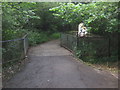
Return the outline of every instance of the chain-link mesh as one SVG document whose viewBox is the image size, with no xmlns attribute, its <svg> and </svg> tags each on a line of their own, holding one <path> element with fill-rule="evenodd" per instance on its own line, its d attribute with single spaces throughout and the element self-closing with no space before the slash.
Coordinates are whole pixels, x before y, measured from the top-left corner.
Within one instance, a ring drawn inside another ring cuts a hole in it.
<svg viewBox="0 0 120 90">
<path fill-rule="evenodd" d="M 61 34 L 61 45 L 67 48 L 69 48 L 69 49 L 74 51 L 75 46 L 76 48 L 77 42 L 77 38 L 75 36 L 68 34 Z"/>
<path fill-rule="evenodd" d="M 4 65 L 2 66 L 7 66 L 6 62 L 7 64 L 8 62 L 8 64 L 15 61 L 22 59 L 24 56 L 24 49 L 23 45 L 24 47 L 23 42 L 24 44 L 23 39 L 20 39 L 22 40 L 8 42 L 3 42 L 2 47 L 2 62 Z"/>
<path fill-rule="evenodd" d="M 108 49 L 109 43 L 108 44 L 109 40 L 107 38 L 99 37 L 84 37 L 82 38 L 78 38 L 78 50 L 82 51 L 81 52 L 81 55 L 84 56 L 90 56 L 95 57 L 98 56 L 96 57 L 102 56 L 100 57 L 107 56 L 109 55 L 109 47 Z"/>
<path fill-rule="evenodd" d="M 108 38 L 100 37 L 101 36 L 97 37 L 78 37 L 78 40 L 76 36 L 68 34 L 62 33 L 61 36 L 61 42 L 62 46 L 69 48 L 70 50 L 74 50 L 76 47 L 76 50 L 79 50 L 79 54 L 81 54 L 78 56 L 98 56 L 96 57 L 103 56 L 108 56 L 109 54 L 109 47 L 108 49 L 109 44 L 109 40 Z"/>
<path fill-rule="evenodd" d="M 21 69 L 21 66 L 24 66 L 25 57 L 27 53 L 28 47 L 28 39 L 26 34 L 23 38 L 12 40 L 3 41 L 1 42 L 2 44 L 2 69 L 3 73 L 2 71 L 3 85 L 6 81 L 7 80 L 11 78 L 11 76 L 12 76 L 18 71 Z"/>
</svg>

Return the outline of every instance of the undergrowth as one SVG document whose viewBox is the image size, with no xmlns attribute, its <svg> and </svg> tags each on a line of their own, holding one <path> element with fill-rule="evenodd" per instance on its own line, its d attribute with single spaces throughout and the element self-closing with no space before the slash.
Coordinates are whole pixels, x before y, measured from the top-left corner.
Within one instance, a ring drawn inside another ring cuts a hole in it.
<svg viewBox="0 0 120 90">
<path fill-rule="evenodd" d="M 109 56 L 103 57 L 99 57 L 95 56 L 97 57 L 93 56 L 83 56 L 79 53 L 82 53 L 78 50 L 79 51 L 75 51 L 77 52 L 75 53 L 78 58 L 82 60 L 82 61 L 88 65 L 98 68 L 108 70 L 111 72 L 116 73 L 118 72 L 118 56 L 116 55 L 117 56 L 113 56 L 107 57 Z"/>
<path fill-rule="evenodd" d="M 56 33 L 50 34 L 43 32 L 39 33 L 35 32 L 30 32 L 28 37 L 30 46 L 32 46 L 46 42 L 51 40 L 58 39 L 60 37 L 60 33 Z"/>
</svg>

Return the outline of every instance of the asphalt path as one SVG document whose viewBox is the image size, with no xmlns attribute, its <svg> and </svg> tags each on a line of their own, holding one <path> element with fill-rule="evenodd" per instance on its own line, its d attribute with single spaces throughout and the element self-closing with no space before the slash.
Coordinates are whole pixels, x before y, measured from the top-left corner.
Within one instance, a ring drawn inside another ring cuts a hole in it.
<svg viewBox="0 0 120 90">
<path fill-rule="evenodd" d="M 117 88 L 118 86 L 118 79 L 110 74 L 110 73 L 92 68 L 92 67 L 87 65 L 73 57 L 72 53 L 69 52 L 69 51 L 62 47 L 60 47 L 59 40 L 54 40 L 43 44 L 33 47 L 29 50 L 28 59 L 29 57 L 29 63 L 27 63 L 24 69 L 20 72 L 15 75 L 12 79 L 8 81 L 5 87 L 8 88 Z"/>
</svg>

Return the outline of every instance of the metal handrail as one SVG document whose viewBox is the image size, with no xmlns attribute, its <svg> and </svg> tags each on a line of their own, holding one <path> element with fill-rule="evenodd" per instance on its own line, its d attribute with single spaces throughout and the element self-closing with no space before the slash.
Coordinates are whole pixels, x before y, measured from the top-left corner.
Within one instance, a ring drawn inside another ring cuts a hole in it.
<svg viewBox="0 0 120 90">
<path fill-rule="evenodd" d="M 21 38 L 9 40 L 4 41 L 0 41 L 1 43 L 8 42 L 17 41 L 22 40 L 23 42 L 24 53 L 24 57 L 22 58 L 26 58 L 27 57 L 26 54 L 27 56 L 28 44 L 28 37 L 27 39 L 28 34 L 29 33 L 26 34 Z M 11 60 L 7 62 L 15 61 L 16 60 Z M 7 63 L 6 61 L 5 63 Z"/>
<path fill-rule="evenodd" d="M 25 39 L 27 37 L 28 33 L 26 34 L 21 38 L 14 39 L 10 40 L 0 41 L 0 42 L 4 43 L 2 42 L 8 42 L 21 40 Z"/>
</svg>

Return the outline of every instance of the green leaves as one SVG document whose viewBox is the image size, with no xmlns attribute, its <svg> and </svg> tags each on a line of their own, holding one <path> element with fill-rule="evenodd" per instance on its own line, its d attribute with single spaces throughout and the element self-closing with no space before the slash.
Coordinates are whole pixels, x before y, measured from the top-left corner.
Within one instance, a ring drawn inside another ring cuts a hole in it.
<svg viewBox="0 0 120 90">
<path fill-rule="evenodd" d="M 54 2 L 56 3 L 42 2 L 38 3 L 34 2 L 30 3 L 31 2 L 4 2 L 2 3 L 3 17 L 2 21 L 3 33 L 5 29 L 6 30 L 15 30 L 19 28 L 21 29 L 26 28 L 36 28 L 32 30 L 36 30 L 38 32 L 44 31 L 48 32 L 61 31 L 74 30 L 74 31 L 78 29 L 78 24 L 82 22 L 88 27 L 90 32 L 101 33 L 102 35 L 102 32 L 120 32 L 120 30 L 117 29 L 119 23 L 118 21 L 118 17 L 117 17 L 119 12 L 118 7 L 118 3 L 112 2 L 101 2 L 82 4 L 84 3 L 60 3 Z"/>
<path fill-rule="evenodd" d="M 10 2 L 6 2 L 2 3 L 2 5 L 3 9 L 2 7 L 3 13 L 3 30 L 6 29 L 14 29 L 20 27 L 18 28 L 22 28 L 22 26 L 28 22 L 30 18 L 39 19 L 41 18 L 37 16 L 36 16 L 34 12 L 34 7 L 36 3 L 21 2 L 14 2 L 8 3 Z M 8 26 L 9 27 L 6 26 L 7 24 Z"/>
<path fill-rule="evenodd" d="M 95 2 L 97 3 L 93 3 L 83 4 L 79 3 L 76 5 L 73 3 L 61 3 L 59 6 L 49 9 L 50 11 L 54 11 L 53 14 L 54 15 L 63 19 L 64 20 L 64 24 L 77 24 L 78 26 L 78 23 L 83 22 L 84 22 L 86 26 L 91 27 L 91 32 L 94 28 L 96 31 L 94 32 L 98 32 L 99 30 L 99 33 L 104 31 L 106 32 L 110 32 L 108 31 L 115 32 L 113 31 L 119 32 L 118 30 L 114 30 L 114 26 L 117 26 L 118 25 L 117 20 L 118 11 L 117 9 L 118 5 L 117 1 L 116 3 L 112 2 Z M 102 27 L 101 25 L 103 25 L 103 29 Z M 96 24 L 95 26 L 93 25 Z M 112 28 L 109 28 L 110 27 Z M 102 29 L 104 30 L 101 30 Z"/>
</svg>

